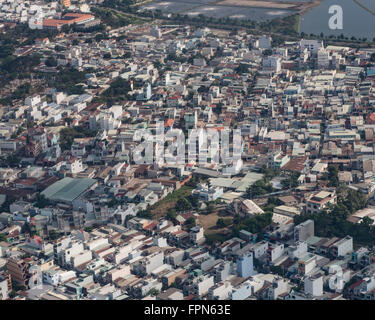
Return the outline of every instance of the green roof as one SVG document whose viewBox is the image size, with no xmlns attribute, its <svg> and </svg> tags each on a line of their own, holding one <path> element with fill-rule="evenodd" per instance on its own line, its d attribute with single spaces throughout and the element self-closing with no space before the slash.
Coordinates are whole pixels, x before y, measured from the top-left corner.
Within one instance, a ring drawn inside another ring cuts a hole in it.
<svg viewBox="0 0 375 320">
<path fill-rule="evenodd" d="M 56 182 L 44 190 L 41 194 L 45 196 L 49 200 L 65 202 L 71 202 L 77 198 L 83 193 L 89 189 L 97 182 L 95 179 L 83 178 L 74 178 L 66 177 Z"/>
</svg>

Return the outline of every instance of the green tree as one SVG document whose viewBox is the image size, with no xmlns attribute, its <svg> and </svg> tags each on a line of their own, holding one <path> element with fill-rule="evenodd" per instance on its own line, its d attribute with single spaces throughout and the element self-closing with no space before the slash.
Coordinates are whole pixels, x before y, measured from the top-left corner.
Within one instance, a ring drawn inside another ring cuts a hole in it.
<svg viewBox="0 0 375 320">
<path fill-rule="evenodd" d="M 60 233 L 54 230 L 51 230 L 48 235 L 50 240 L 56 240 L 60 237 Z"/>
<path fill-rule="evenodd" d="M 36 201 L 35 206 L 39 208 L 44 208 L 50 205 L 51 203 L 45 196 L 40 193 L 39 192 L 36 196 Z"/>
<path fill-rule="evenodd" d="M 338 171 L 336 167 L 331 165 L 329 166 L 328 167 L 328 181 L 329 179 L 328 186 L 331 187 L 337 187 L 339 186 Z"/>
<path fill-rule="evenodd" d="M 367 226 L 372 226 L 372 225 L 374 222 L 374 220 L 367 216 L 366 216 L 362 219 L 361 223 Z"/>
<path fill-rule="evenodd" d="M 159 292 L 156 288 L 153 288 L 149 290 L 148 295 L 155 296 L 156 296 L 160 293 Z"/>
<path fill-rule="evenodd" d="M 194 218 L 192 217 L 190 218 L 188 218 L 185 223 L 185 225 L 186 225 L 188 229 L 192 229 L 191 228 L 196 226 L 196 222 Z"/>
<path fill-rule="evenodd" d="M 190 202 L 185 198 L 181 198 L 177 201 L 176 206 L 176 210 L 177 212 L 186 211 L 192 209 L 192 206 Z"/>
<path fill-rule="evenodd" d="M 173 209 L 169 209 L 166 215 L 166 218 L 171 221 L 175 220 L 177 216 L 176 212 L 177 211 Z"/>
<path fill-rule="evenodd" d="M 0 242 L 5 241 L 7 241 L 6 235 L 2 233 L 0 235 Z"/>
<path fill-rule="evenodd" d="M 49 56 L 45 62 L 45 65 L 48 67 L 55 67 L 57 66 L 57 62 L 55 58 L 50 56 L 50 58 Z"/>
<path fill-rule="evenodd" d="M 222 228 L 226 227 L 231 223 L 231 219 L 229 219 L 219 218 L 217 221 L 216 225 L 218 228 Z"/>
<path fill-rule="evenodd" d="M 148 210 L 143 210 L 141 211 L 140 211 L 137 213 L 137 217 L 148 219 L 152 219 L 152 213 Z"/>
</svg>

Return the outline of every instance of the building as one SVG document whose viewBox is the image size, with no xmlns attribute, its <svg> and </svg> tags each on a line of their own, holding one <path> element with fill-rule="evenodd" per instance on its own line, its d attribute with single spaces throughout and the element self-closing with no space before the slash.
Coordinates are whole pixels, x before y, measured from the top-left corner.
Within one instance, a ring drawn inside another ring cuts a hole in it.
<svg viewBox="0 0 375 320">
<path fill-rule="evenodd" d="M 213 276 L 209 276 L 205 277 L 203 276 L 198 278 L 197 277 L 197 282 L 193 284 L 193 290 L 192 292 L 195 296 L 200 297 L 204 296 L 205 295 L 209 292 L 210 288 L 214 286 L 214 278 Z"/>
<path fill-rule="evenodd" d="M 227 282 L 222 282 L 215 285 L 216 286 L 211 287 L 208 294 L 208 298 L 211 300 L 226 300 L 231 296 L 233 288 L 230 282 L 226 281 Z"/>
<path fill-rule="evenodd" d="M 196 226 L 190 229 L 190 240 L 194 243 L 200 244 L 204 242 L 205 239 L 204 234 L 204 230 L 202 226 Z"/>
<path fill-rule="evenodd" d="M 256 48 L 263 49 L 271 49 L 272 47 L 272 38 L 268 36 L 261 36 L 260 38 L 256 40 L 255 45 Z"/>
<path fill-rule="evenodd" d="M 269 245 L 267 251 L 267 261 L 270 263 L 272 263 L 282 256 L 284 253 L 284 244 L 280 243 L 269 243 Z"/>
<path fill-rule="evenodd" d="M 279 170 L 284 166 L 290 161 L 290 157 L 288 155 L 284 155 L 280 152 L 276 152 L 269 157 L 268 161 L 269 167 L 275 170 Z"/>
<path fill-rule="evenodd" d="M 298 225 L 294 228 L 294 241 L 297 242 L 302 241 L 306 241 L 309 237 L 314 236 L 314 221 L 309 219 Z"/>
<path fill-rule="evenodd" d="M 86 192 L 96 187 L 98 183 L 97 180 L 88 178 L 74 178 L 66 177 L 56 182 L 44 190 L 41 194 L 51 201 L 69 203 L 67 204 L 72 204 L 73 201 L 78 198 Z"/>
<path fill-rule="evenodd" d="M 314 54 L 317 54 L 319 50 L 319 49 L 323 47 L 323 41 L 315 40 L 310 40 L 302 39 L 300 42 L 300 49 L 302 53 L 305 49 Z"/>
<path fill-rule="evenodd" d="M 183 293 L 180 289 L 174 288 L 170 288 L 163 292 L 157 295 L 156 300 L 183 300 Z"/>
<path fill-rule="evenodd" d="M 237 275 L 243 278 L 248 278 L 253 275 L 254 275 L 253 260 L 253 253 L 249 251 L 241 255 L 237 260 Z"/>
<path fill-rule="evenodd" d="M 336 204 L 337 200 L 336 192 L 334 191 L 321 191 L 311 196 L 309 200 L 307 200 L 306 208 L 306 212 L 309 213 L 318 213 L 322 212 L 325 208 L 327 208 L 329 204 Z"/>
<path fill-rule="evenodd" d="M 9 258 L 7 263 L 6 265 L 7 271 L 11 277 L 12 281 L 16 282 L 20 285 L 27 287 L 28 285 L 28 280 L 30 276 L 28 272 L 28 268 L 29 268 L 28 264 L 22 259 L 13 258 Z"/>
<path fill-rule="evenodd" d="M 209 187 L 205 184 L 198 184 L 196 189 L 192 191 L 192 194 L 198 196 L 199 199 L 206 202 L 213 201 L 214 201 L 223 195 L 223 188 L 217 187 Z"/>
<path fill-rule="evenodd" d="M 271 56 L 263 58 L 262 65 L 263 69 L 268 71 L 279 72 L 281 71 L 281 58 L 278 56 Z"/>
<path fill-rule="evenodd" d="M 198 119 L 197 115 L 197 111 L 192 111 L 194 112 L 186 112 L 184 116 L 185 125 L 185 129 L 195 129 L 197 124 Z"/>
<path fill-rule="evenodd" d="M 10 274 L 4 273 L 0 273 L 0 300 L 4 300 L 8 299 L 10 292 L 12 291 L 12 287 L 11 278 Z"/>
<path fill-rule="evenodd" d="M 287 248 L 289 257 L 293 259 L 297 259 L 301 258 L 307 254 L 308 250 L 308 246 L 306 242 L 304 241 L 299 241 L 294 244 L 296 245 L 292 245 Z"/>
<path fill-rule="evenodd" d="M 299 210 L 297 208 L 284 205 L 280 205 L 280 206 L 275 207 L 273 211 L 274 213 L 279 214 L 286 216 L 293 217 L 300 214 Z"/>
<path fill-rule="evenodd" d="M 305 278 L 304 283 L 304 292 L 307 296 L 308 295 L 315 297 L 318 297 L 323 295 L 323 276 L 319 274 L 314 276 Z"/>
<path fill-rule="evenodd" d="M 157 251 L 147 256 L 142 260 L 140 262 L 137 267 L 137 271 L 139 274 L 146 275 L 150 275 L 152 271 L 153 271 L 162 265 L 164 260 L 164 255 L 163 251 Z"/>
<path fill-rule="evenodd" d="M 321 47 L 318 51 L 318 67 L 321 68 L 328 68 L 330 65 L 330 57 L 329 53 L 326 49 L 322 48 Z"/>
<path fill-rule="evenodd" d="M 65 25 L 83 25 L 95 20 L 95 16 L 88 14 L 77 13 L 69 12 L 64 15 L 61 19 L 44 19 L 43 22 L 43 29 L 61 30 L 61 28 Z M 69 0 L 61 0 L 64 1 L 71 1 Z"/>
<path fill-rule="evenodd" d="M 343 257 L 349 254 L 352 254 L 353 248 L 353 238 L 349 236 L 346 236 L 346 237 L 336 242 L 331 246 L 330 250 L 330 254 L 334 257 L 338 258 L 339 257 Z"/>
<path fill-rule="evenodd" d="M 316 257 L 314 254 L 308 253 L 303 257 L 298 260 L 298 274 L 303 276 L 310 275 L 310 274 L 314 269 L 316 266 Z"/>
</svg>

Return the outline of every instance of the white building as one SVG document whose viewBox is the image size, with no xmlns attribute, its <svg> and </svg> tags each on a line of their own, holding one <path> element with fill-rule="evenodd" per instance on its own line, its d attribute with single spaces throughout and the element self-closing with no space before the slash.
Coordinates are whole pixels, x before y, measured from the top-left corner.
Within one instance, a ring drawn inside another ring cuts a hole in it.
<svg viewBox="0 0 375 320">
<path fill-rule="evenodd" d="M 263 58 L 262 64 L 263 68 L 263 69 L 268 70 L 275 72 L 280 72 L 281 70 L 281 58 L 278 56 L 270 56 L 268 57 Z"/>
<path fill-rule="evenodd" d="M 233 288 L 230 282 L 225 281 L 227 282 L 217 284 L 216 286 L 210 288 L 209 293 L 209 299 L 212 300 L 226 300 L 231 296 Z"/>
<path fill-rule="evenodd" d="M 192 228 L 191 227 L 190 234 L 190 240 L 195 243 L 199 243 L 197 244 L 204 242 L 205 239 L 204 234 L 204 230 L 202 226 L 196 226 Z"/>
<path fill-rule="evenodd" d="M 318 297 L 323 295 L 323 277 L 319 274 L 320 275 L 305 278 L 304 283 L 304 292 L 306 295 L 310 295 L 314 297 Z"/>
<path fill-rule="evenodd" d="M 256 41 L 255 46 L 256 48 L 263 49 L 271 49 L 271 46 L 272 38 L 267 36 L 262 36 Z"/>
<path fill-rule="evenodd" d="M 347 255 L 352 253 L 353 249 L 353 238 L 349 236 L 346 236 L 346 237 L 334 243 L 330 249 L 330 253 L 335 257 L 343 257 Z"/>
<path fill-rule="evenodd" d="M 217 199 L 223 195 L 223 188 L 219 187 L 208 187 L 208 185 L 204 184 L 198 184 L 196 189 L 192 191 L 192 194 L 198 196 L 199 199 L 203 201 L 213 201 Z"/>
<path fill-rule="evenodd" d="M 323 41 L 314 40 L 310 40 L 302 39 L 300 42 L 300 49 L 302 53 L 305 49 L 306 49 L 314 54 L 317 54 L 319 50 L 319 49 L 323 47 Z"/>
<path fill-rule="evenodd" d="M 328 68 L 330 64 L 330 57 L 329 53 L 326 49 L 322 48 L 321 47 L 318 51 L 318 67 L 321 68 Z"/>
<path fill-rule="evenodd" d="M 197 284 L 196 282 L 193 286 L 193 294 L 197 296 L 201 296 L 206 295 L 209 291 L 210 288 L 214 286 L 214 277 L 212 276 L 204 278 L 199 278 Z"/>
</svg>

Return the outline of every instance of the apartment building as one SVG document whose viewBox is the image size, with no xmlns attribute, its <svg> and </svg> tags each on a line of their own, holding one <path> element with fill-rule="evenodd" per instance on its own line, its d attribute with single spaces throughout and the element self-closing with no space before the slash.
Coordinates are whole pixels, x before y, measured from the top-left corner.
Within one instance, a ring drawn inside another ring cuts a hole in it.
<svg viewBox="0 0 375 320">
<path fill-rule="evenodd" d="M 336 192 L 334 191 L 321 191 L 311 196 L 309 200 L 307 200 L 306 208 L 306 212 L 309 213 L 318 213 L 323 211 L 330 204 L 336 204 L 337 200 Z"/>
</svg>

